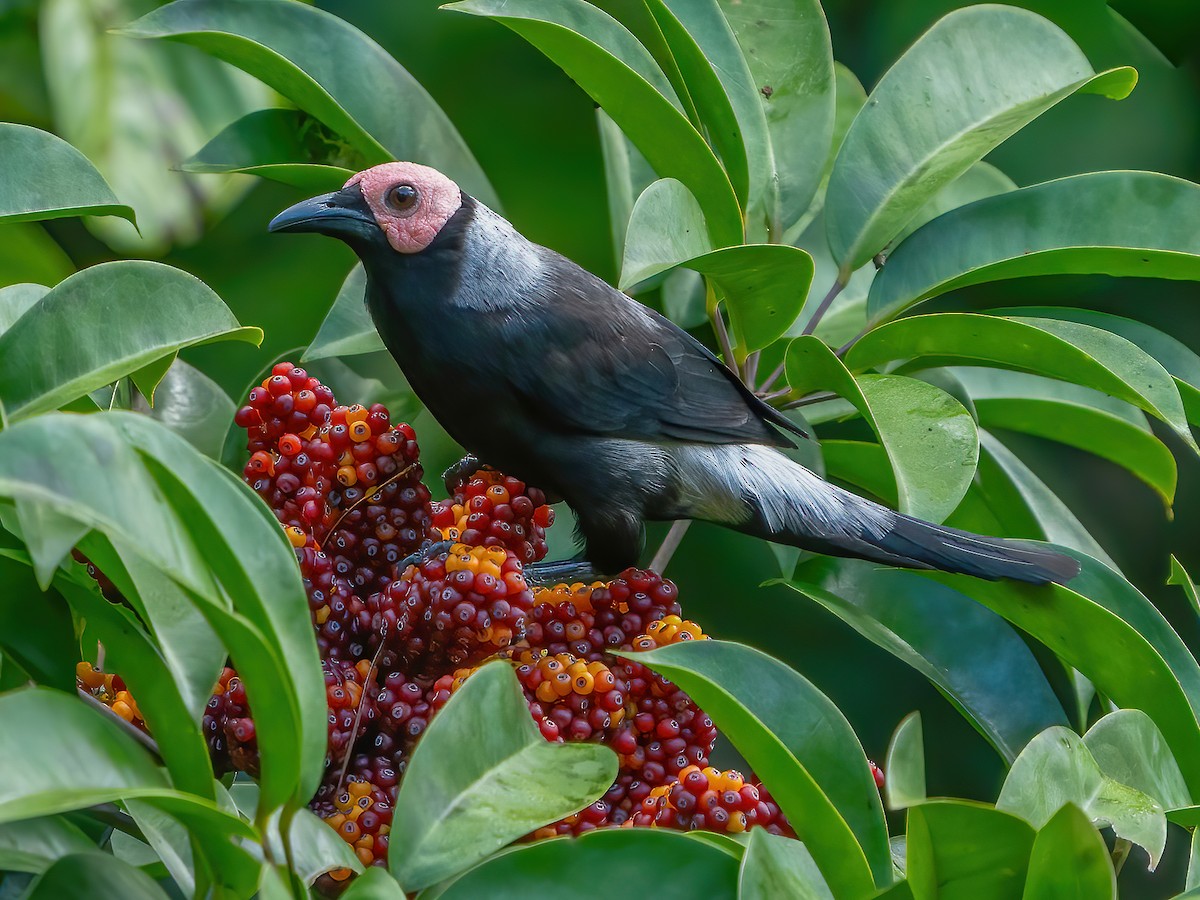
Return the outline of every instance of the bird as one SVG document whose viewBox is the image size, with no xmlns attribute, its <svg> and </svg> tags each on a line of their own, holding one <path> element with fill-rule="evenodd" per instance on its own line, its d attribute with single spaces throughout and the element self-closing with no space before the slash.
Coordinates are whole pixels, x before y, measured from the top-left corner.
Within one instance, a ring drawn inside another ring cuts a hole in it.
<svg viewBox="0 0 1200 900">
<path fill-rule="evenodd" d="M 468 455 L 446 477 L 469 476 L 485 464 L 534 485 L 573 508 L 584 550 L 579 558 L 545 565 L 543 574 L 614 575 L 636 564 L 644 547 L 646 521 L 704 520 L 756 537 L 813 552 L 914 569 L 934 569 L 994 580 L 1065 584 L 1081 570 L 1075 558 L 1041 546 L 966 532 L 905 515 L 830 483 L 784 453 L 806 432 L 748 388 L 712 351 L 682 328 L 555 251 L 528 240 L 509 222 L 434 168 L 411 162 L 388 162 L 358 172 L 339 190 L 296 203 L 269 222 L 271 232 L 315 232 L 342 240 L 356 253 L 366 270 L 366 306 L 382 340 L 420 401 Z"/>
</svg>

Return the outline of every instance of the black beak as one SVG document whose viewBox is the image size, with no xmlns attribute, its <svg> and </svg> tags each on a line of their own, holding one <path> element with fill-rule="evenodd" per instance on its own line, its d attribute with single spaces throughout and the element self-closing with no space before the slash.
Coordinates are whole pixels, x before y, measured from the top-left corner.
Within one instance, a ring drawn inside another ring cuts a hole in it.
<svg viewBox="0 0 1200 900">
<path fill-rule="evenodd" d="M 377 225 L 357 185 L 351 185 L 340 190 L 301 201 L 285 210 L 272 219 L 268 226 L 269 232 L 315 232 L 338 236 L 362 233 L 365 228 L 377 229 Z"/>
</svg>

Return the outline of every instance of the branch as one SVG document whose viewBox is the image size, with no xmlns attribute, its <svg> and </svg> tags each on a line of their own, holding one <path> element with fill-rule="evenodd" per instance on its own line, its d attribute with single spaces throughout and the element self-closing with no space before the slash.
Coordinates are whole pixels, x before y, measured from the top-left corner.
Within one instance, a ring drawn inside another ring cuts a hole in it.
<svg viewBox="0 0 1200 900">
<path fill-rule="evenodd" d="M 834 399 L 837 399 L 838 395 L 831 392 L 817 392 L 782 405 L 778 408 L 782 410 L 792 409 L 810 405 Z"/>
<path fill-rule="evenodd" d="M 722 315 L 719 308 L 714 308 L 711 320 L 726 366 L 737 376 L 737 367 L 730 337 Z"/>
<path fill-rule="evenodd" d="M 681 519 L 674 522 L 654 556 L 648 568 L 661 575 L 678 547 L 691 524 L 691 519 Z"/>
<path fill-rule="evenodd" d="M 802 331 L 802 335 L 809 335 L 813 333 L 821 320 L 828 310 L 833 301 L 844 288 L 845 284 L 839 278 L 835 282 L 826 295 L 822 300 Z"/>
<path fill-rule="evenodd" d="M 785 372 L 786 356 L 785 361 L 781 361 L 777 367 L 771 372 L 758 388 L 758 392 L 766 392 L 770 390 Z"/>
</svg>

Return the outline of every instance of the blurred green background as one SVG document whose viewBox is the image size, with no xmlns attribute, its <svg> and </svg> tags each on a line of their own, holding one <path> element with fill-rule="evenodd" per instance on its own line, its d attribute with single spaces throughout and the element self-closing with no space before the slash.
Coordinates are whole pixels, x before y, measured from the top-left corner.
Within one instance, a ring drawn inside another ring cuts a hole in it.
<svg viewBox="0 0 1200 900">
<path fill-rule="evenodd" d="M 122 199 L 136 207 L 145 239 L 111 223 L 60 222 L 0 228 L 0 284 L 29 280 L 52 284 L 73 270 L 123 256 L 151 256 L 192 272 L 217 290 L 243 322 L 266 329 L 262 350 L 235 343 L 195 349 L 185 355 L 238 398 L 263 366 L 310 341 L 354 259 L 346 247 L 318 236 L 270 237 L 264 227 L 274 213 L 302 197 L 294 189 L 246 178 L 183 175 L 169 171 L 226 124 L 250 109 L 282 104 L 262 87 L 181 45 L 150 46 L 106 33 L 157 4 L 132 0 L 0 0 L 0 118 L 51 129 L 80 146 L 102 169 Z M 436 0 L 336 0 L 315 4 L 349 20 L 387 48 L 445 108 L 493 181 L 508 217 L 526 234 L 611 280 L 615 275 L 593 102 L 567 78 L 514 34 L 487 20 L 439 11 Z M 745 640 L 789 662 L 826 692 L 849 717 L 870 755 L 880 760 L 896 722 L 916 708 L 924 715 L 931 793 L 994 799 L 1004 771 L 998 756 L 924 679 L 803 598 L 782 587 L 758 587 L 779 571 L 767 546 L 702 524 L 691 529 L 670 567 L 687 612 L 715 636 Z M 1052 18 L 1080 44 L 1097 69 L 1122 64 L 1137 66 L 1141 81 L 1131 97 L 1116 105 L 1091 96 L 1072 96 L 988 157 L 1020 185 L 1096 169 L 1150 169 L 1200 181 L 1200 2 L 1181 0 L 1033 0 L 1020 4 Z M 1177 589 L 1163 587 L 1169 551 L 1200 570 L 1200 465 L 1192 454 L 1180 454 L 1180 487 L 1173 522 L 1149 489 L 1119 468 L 1060 446 L 1008 434 L 1012 446 L 1064 498 L 1130 578 L 1159 604 L 1193 648 L 1200 647 L 1200 630 Z M 938 304 L 946 309 L 1028 303 L 1089 306 L 1137 316 L 1200 350 L 1200 289 L 1194 283 L 1064 276 L 969 288 Z M 826 3 L 835 54 L 869 89 L 902 50 L 943 13 L 963 4 L 944 0 L 830 0 Z M 437 473 L 454 451 L 423 417 L 417 422 L 429 472 Z M 1144 865 L 1130 864 L 1122 875 L 1123 896 L 1167 896 L 1145 881 Z M 1175 830 L 1162 866 L 1173 871 L 1157 884 L 1179 883 L 1188 848 Z M 634 0 L 610 0 L 601 6 L 629 6 Z"/>
</svg>

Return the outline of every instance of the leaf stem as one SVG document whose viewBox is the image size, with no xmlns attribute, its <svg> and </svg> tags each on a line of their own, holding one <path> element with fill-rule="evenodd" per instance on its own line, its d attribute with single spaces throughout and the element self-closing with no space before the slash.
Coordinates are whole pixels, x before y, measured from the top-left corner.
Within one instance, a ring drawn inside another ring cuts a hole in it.
<svg viewBox="0 0 1200 900">
<path fill-rule="evenodd" d="M 743 374 L 742 379 L 745 384 L 753 390 L 761 354 L 761 351 L 756 350 L 750 353 L 747 357 L 743 365 Z"/>
<path fill-rule="evenodd" d="M 782 405 L 778 408 L 785 410 L 797 408 L 831 400 L 837 398 L 837 394 L 830 392 L 816 392 Z"/>
<path fill-rule="evenodd" d="M 839 276 L 802 330 L 802 335 L 809 335 L 813 333 L 817 326 L 828 310 L 834 300 L 845 287 L 845 281 Z"/>
<path fill-rule="evenodd" d="M 765 392 L 772 388 L 779 379 L 785 373 L 786 360 L 782 361 L 777 366 L 758 387 L 758 392 Z"/>
<path fill-rule="evenodd" d="M 649 565 L 649 569 L 661 575 L 678 547 L 691 524 L 691 519 L 681 519 L 673 522 L 671 527 Z"/>
<path fill-rule="evenodd" d="M 713 309 L 711 320 L 725 364 L 735 375 L 739 375 L 730 337 L 719 307 Z"/>
</svg>

